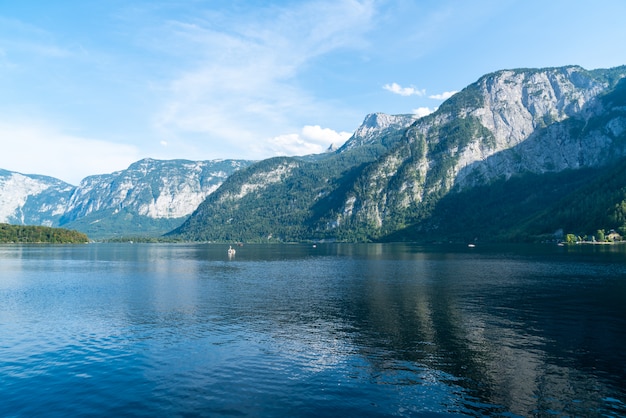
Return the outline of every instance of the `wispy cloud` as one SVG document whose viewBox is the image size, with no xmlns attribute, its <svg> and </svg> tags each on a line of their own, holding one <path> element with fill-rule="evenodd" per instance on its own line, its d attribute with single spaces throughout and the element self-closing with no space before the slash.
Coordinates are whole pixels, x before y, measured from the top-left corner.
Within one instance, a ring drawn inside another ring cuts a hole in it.
<svg viewBox="0 0 626 418">
<path fill-rule="evenodd" d="M 395 82 L 383 85 L 383 89 L 398 95 L 405 96 L 426 96 L 426 89 L 418 89 L 412 86 L 408 87 L 404 87 Z M 442 100 L 446 100 L 458 92 L 456 91 L 448 91 L 440 94 L 430 95 L 427 97 L 431 99 Z"/>
<path fill-rule="evenodd" d="M 427 96 L 431 99 L 442 100 L 446 100 L 451 97 L 458 92 L 456 91 L 451 91 L 447 92 L 444 92 L 440 94 L 433 95 Z"/>
<path fill-rule="evenodd" d="M 169 83 L 167 103 L 155 119 L 156 128 L 165 141 L 190 134 L 204 135 L 213 150 L 219 151 L 216 141 L 227 142 L 230 150 L 246 156 L 276 153 L 277 142 L 258 138 L 275 138 L 275 131 L 294 131 L 294 125 L 322 119 L 319 113 L 330 112 L 329 106 L 298 84 L 297 77 L 314 60 L 328 53 L 344 48 L 358 48 L 363 41 L 361 36 L 368 26 L 375 11 L 371 1 L 344 0 L 311 2 L 287 9 L 272 7 L 256 11 L 254 16 L 205 15 L 192 22 L 170 21 L 168 27 L 173 48 L 194 49 L 193 58 L 182 64 L 186 67 Z"/>
<path fill-rule="evenodd" d="M 74 55 L 74 52 L 63 46 L 54 43 L 52 34 L 47 31 L 33 25 L 25 23 L 15 19 L 8 19 L 0 16 L 0 56 L 23 56 L 51 58 L 66 58 Z"/>
<path fill-rule="evenodd" d="M 394 83 L 382 85 L 384 89 L 398 95 L 405 96 L 423 96 L 427 93 L 422 88 L 421 90 L 414 87 L 413 86 L 409 87 L 404 87 L 394 82 Z"/>
<path fill-rule="evenodd" d="M 56 177 L 76 186 L 85 176 L 96 174 L 109 173 L 118 169 L 122 169 L 141 158 L 139 150 L 134 146 L 64 134 L 54 127 L 34 121 L 26 123 L 8 123 L 0 121 L 0 137 L 4 138 L 0 155 L 0 167 L 12 171 L 18 171 L 24 174 L 38 174 Z M 19 167 L 14 165 L 19 162 Z"/>
</svg>

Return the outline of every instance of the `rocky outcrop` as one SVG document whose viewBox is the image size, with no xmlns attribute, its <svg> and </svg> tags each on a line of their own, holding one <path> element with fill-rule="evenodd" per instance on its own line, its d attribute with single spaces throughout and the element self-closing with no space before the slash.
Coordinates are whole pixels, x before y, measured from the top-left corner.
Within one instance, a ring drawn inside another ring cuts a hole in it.
<svg viewBox="0 0 626 418">
<path fill-rule="evenodd" d="M 382 113 L 373 113 L 366 116 L 363 122 L 355 131 L 351 137 L 339 150 L 339 152 L 344 152 L 348 150 L 364 146 L 380 144 L 401 137 L 406 128 L 417 120 L 419 116 L 413 115 L 389 115 Z"/>
<path fill-rule="evenodd" d="M 448 192 L 488 184 L 497 178 L 507 178 L 520 173 L 545 173 L 607 164 L 626 155 L 626 116 L 624 102 L 626 67 L 607 70 L 588 71 L 576 66 L 535 70 L 508 70 L 486 75 L 447 101 L 433 114 L 418 120 L 406 130 L 404 138 L 393 150 L 369 166 L 352 191 L 346 195 L 343 209 L 332 215 L 326 224 L 326 228 L 355 228 L 359 225 L 368 225 L 382 236 L 414 222 L 430 210 L 435 202 Z"/>
<path fill-rule="evenodd" d="M 0 169 L 0 223 L 24 224 L 51 226 L 57 224 L 60 217 L 64 214 L 74 187 L 60 180 L 51 177 L 23 174 Z"/>
<path fill-rule="evenodd" d="M 217 189 L 230 174 L 248 163 L 238 160 L 197 161 L 144 159 L 132 164 L 128 169 L 110 174 L 86 177 L 81 182 L 72 195 L 64 216 L 62 222 L 66 223 L 104 209 L 125 209 L 142 216 L 155 219 L 166 218 L 181 218 L 190 215 L 208 195 Z"/>
<path fill-rule="evenodd" d="M 509 177 L 521 172 L 543 173 L 597 166 L 612 162 L 615 158 L 625 154 L 615 147 L 626 126 L 623 109 L 614 105 L 612 97 L 620 95 L 623 88 L 619 82 L 614 86 L 579 67 L 568 67 L 528 73 L 511 71 L 504 71 L 479 81 L 480 88 L 484 91 L 485 105 L 471 113 L 494 135 L 495 144 L 489 153 L 476 152 L 478 148 L 475 143 L 464 150 L 460 156 L 456 171 L 455 184 L 461 187 L 467 187 L 502 176 Z M 610 118 L 604 122 L 599 119 Z"/>
</svg>

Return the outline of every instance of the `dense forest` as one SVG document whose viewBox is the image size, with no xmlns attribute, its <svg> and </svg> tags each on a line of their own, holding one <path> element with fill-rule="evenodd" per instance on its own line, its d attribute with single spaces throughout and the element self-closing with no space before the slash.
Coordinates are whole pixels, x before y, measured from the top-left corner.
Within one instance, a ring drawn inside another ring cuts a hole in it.
<svg viewBox="0 0 626 418">
<path fill-rule="evenodd" d="M 605 231 L 607 236 L 611 230 L 626 237 L 626 158 L 613 165 L 595 169 L 568 170 L 558 173 L 518 175 L 507 180 L 501 179 L 487 186 L 476 187 L 467 191 L 448 194 L 437 203 L 422 221 L 408 228 L 385 237 L 384 241 L 425 241 L 436 242 L 481 240 L 482 241 L 533 242 L 551 240 L 564 240 L 568 234 L 583 238 L 597 236 L 599 231 Z"/>
<path fill-rule="evenodd" d="M 89 238 L 85 234 L 71 230 L 59 228 L 53 228 L 42 226 L 35 226 L 13 225 L 0 223 L 0 243 L 53 243 L 51 244 L 85 243 L 89 242 Z"/>
</svg>

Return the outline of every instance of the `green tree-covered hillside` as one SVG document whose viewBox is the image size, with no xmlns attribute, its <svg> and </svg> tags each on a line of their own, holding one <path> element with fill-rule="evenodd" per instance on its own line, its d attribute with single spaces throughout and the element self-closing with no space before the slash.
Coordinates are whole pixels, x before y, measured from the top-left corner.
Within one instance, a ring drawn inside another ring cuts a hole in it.
<svg viewBox="0 0 626 418">
<path fill-rule="evenodd" d="M 626 68 L 588 71 L 576 66 L 562 68 L 506 70 L 487 75 L 443 103 L 437 111 L 395 131 L 391 136 L 367 135 L 367 141 L 352 141 L 338 153 L 318 159 L 276 158 L 262 161 L 229 177 L 170 237 L 185 240 L 212 241 L 291 241 L 314 240 L 363 241 L 409 240 L 416 242 L 479 239 L 494 241 L 541 240 L 558 232 L 587 235 L 602 230 L 626 231 L 626 175 Z"/>
<path fill-rule="evenodd" d="M 474 240 L 520 242 L 564 239 L 567 234 L 584 237 L 596 234 L 598 230 L 614 230 L 626 237 L 626 158 L 617 163 L 606 167 L 571 170 L 555 173 L 519 175 L 507 180 L 501 179 L 489 185 L 476 187 L 459 193 L 449 193 L 434 206 L 430 215 L 421 221 L 407 228 L 384 237 L 383 241 L 468 242 Z"/>
<path fill-rule="evenodd" d="M 59 228 L 53 228 L 41 226 L 33 226 L 13 225 L 0 223 L 0 243 L 51 243 L 56 244 L 79 243 L 86 243 L 90 240 L 86 235 L 76 231 Z"/>
</svg>

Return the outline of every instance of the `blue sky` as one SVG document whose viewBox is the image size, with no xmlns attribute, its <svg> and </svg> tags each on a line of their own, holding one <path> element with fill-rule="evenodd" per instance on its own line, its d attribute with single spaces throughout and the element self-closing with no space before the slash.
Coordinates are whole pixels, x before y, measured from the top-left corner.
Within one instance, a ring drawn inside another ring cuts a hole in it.
<svg viewBox="0 0 626 418">
<path fill-rule="evenodd" d="M 76 184 L 87 175 L 115 172 L 142 158 L 206 160 L 220 158 L 261 159 L 277 155 L 299 155 L 323 151 L 332 143 L 341 144 L 371 112 L 424 114 L 440 105 L 450 92 L 457 92 L 484 74 L 506 68 L 549 67 L 576 64 L 588 69 L 613 67 L 626 64 L 626 2 L 622 0 L 567 1 L 557 0 L 410 0 L 221 1 L 217 0 L 104 0 L 20 1 L 0 0 L 0 168 L 31 174 L 46 174 Z"/>
</svg>

